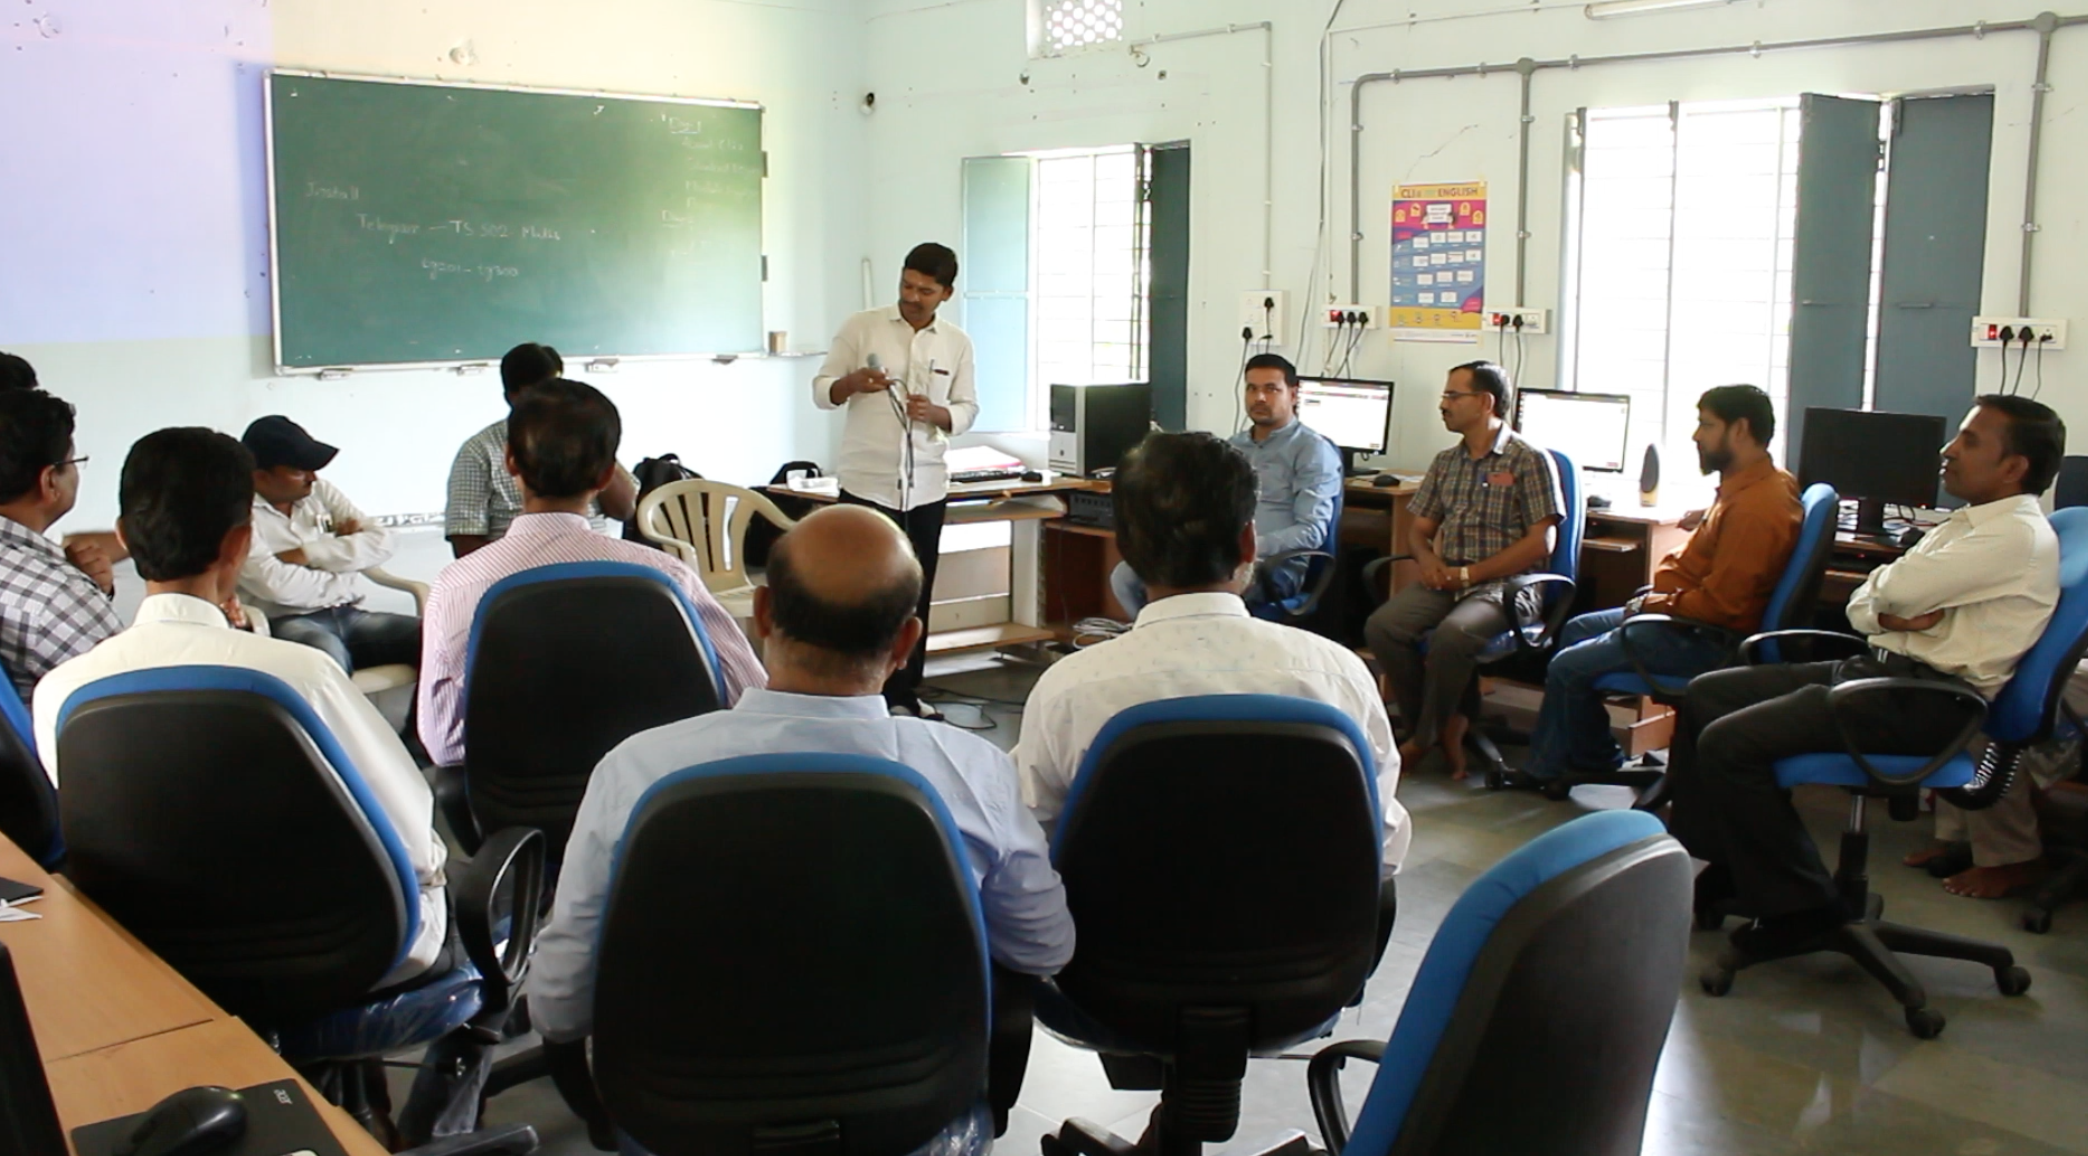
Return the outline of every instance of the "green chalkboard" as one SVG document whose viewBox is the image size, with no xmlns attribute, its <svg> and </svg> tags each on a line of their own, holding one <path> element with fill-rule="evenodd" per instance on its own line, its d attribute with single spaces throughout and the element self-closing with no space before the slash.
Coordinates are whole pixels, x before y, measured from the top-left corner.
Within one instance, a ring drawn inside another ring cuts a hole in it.
<svg viewBox="0 0 2088 1156">
<path fill-rule="evenodd" d="M 712 102 L 342 78 L 278 71 L 268 80 L 269 134 L 277 362 L 288 369 L 492 361 L 520 341 L 543 341 L 572 357 L 746 353 L 762 347 L 762 188 L 765 168 L 759 107 Z"/>
</svg>

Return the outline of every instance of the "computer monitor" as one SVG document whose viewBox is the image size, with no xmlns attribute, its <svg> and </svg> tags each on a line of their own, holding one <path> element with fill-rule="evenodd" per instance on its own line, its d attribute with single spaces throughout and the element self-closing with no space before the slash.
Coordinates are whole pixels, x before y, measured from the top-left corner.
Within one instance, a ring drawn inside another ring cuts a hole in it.
<svg viewBox="0 0 2088 1156">
<path fill-rule="evenodd" d="M 1835 487 L 1843 500 L 1857 500 L 1856 533 L 1881 536 L 1885 531 L 1883 516 L 1885 505 L 1933 506 L 1937 500 L 1941 449 L 1946 439 L 1946 420 L 1941 416 L 1824 408 L 1807 408 L 1799 464 L 1800 486 L 1822 481 Z"/>
<path fill-rule="evenodd" d="M 1629 396 L 1540 389 L 1521 389 L 1516 392 L 1515 428 L 1535 444 L 1564 453 L 1582 470 L 1618 473 L 1625 471 L 1630 411 Z"/>
<path fill-rule="evenodd" d="M 67 1149 L 12 962 L 6 947 L 0 943 L 0 1156 L 63 1156 Z"/>
<path fill-rule="evenodd" d="M 1393 381 L 1316 377 L 1299 377 L 1298 416 L 1305 425 L 1330 439 L 1347 457 L 1347 471 L 1352 475 L 1371 472 L 1360 468 L 1356 459 L 1365 454 L 1381 454 L 1389 445 Z"/>
</svg>

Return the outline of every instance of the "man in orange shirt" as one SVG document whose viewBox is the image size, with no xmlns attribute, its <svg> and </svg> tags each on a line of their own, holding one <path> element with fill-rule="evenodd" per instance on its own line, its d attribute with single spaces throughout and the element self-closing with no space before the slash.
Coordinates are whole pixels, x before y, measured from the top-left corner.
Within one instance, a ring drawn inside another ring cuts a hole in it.
<svg viewBox="0 0 2088 1156">
<path fill-rule="evenodd" d="M 1746 634 L 1754 632 L 1796 544 L 1803 516 L 1794 477 L 1774 465 L 1766 449 L 1774 435 L 1775 417 L 1769 396 L 1751 384 L 1714 387 L 1702 395 L 1694 439 L 1703 473 L 1720 473 L 1716 501 L 1686 545 L 1660 562 L 1651 590 L 1621 608 L 1579 615 L 1565 626 L 1547 674 L 1545 696 L 1532 742 L 1527 775 L 1546 781 L 1572 771 L 1599 771 L 1618 767 L 1624 757 L 1610 734 L 1608 717 L 1594 683 L 1606 675 L 1633 670 L 1617 631 L 1624 619 L 1636 613 L 1658 613 Z M 1634 631 L 1633 644 L 1650 674 L 1682 680 L 1727 664 L 1730 643 L 1715 632 L 1670 628 Z"/>
</svg>

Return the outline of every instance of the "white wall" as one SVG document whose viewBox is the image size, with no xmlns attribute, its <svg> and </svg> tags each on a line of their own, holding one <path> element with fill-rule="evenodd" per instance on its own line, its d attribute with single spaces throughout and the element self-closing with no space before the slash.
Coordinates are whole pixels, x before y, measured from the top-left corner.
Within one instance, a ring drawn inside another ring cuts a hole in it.
<svg viewBox="0 0 2088 1156">
<path fill-rule="evenodd" d="M 236 433 L 258 415 L 285 412 L 344 451 L 328 474 L 373 514 L 440 511 L 448 466 L 458 443 L 503 411 L 497 379 L 424 372 L 371 373 L 336 382 L 274 377 L 271 367 L 260 77 L 271 66 L 673 95 L 735 97 L 764 103 L 771 173 L 766 196 L 767 328 L 789 330 L 795 347 L 817 349 L 860 300 L 863 205 L 850 191 L 862 161 L 860 24 L 852 0 L 604 0 L 586 5 L 533 0 L 27 0 L 0 29 L 0 348 L 30 357 L 46 386 L 78 407 L 80 450 L 89 454 L 80 507 L 65 526 L 107 525 L 114 517 L 117 473 L 128 444 L 156 427 L 199 423 Z M 623 409 L 626 459 L 672 450 L 706 476 L 759 481 L 791 457 L 829 458 L 838 423 L 808 400 L 815 360 L 748 360 L 726 367 L 703 361 L 632 366 L 595 379 Z M 476 60 L 460 66 L 449 53 L 468 41 Z"/>
<path fill-rule="evenodd" d="M 1121 46 L 1054 60 L 1027 60 L 1023 0 L 869 0 L 869 83 L 879 98 L 870 126 L 869 251 L 886 263 L 919 238 L 954 237 L 961 220 L 957 163 L 964 156 L 1025 149 L 1191 139 L 1194 172 L 1190 331 L 1191 420 L 1207 428 L 1230 428 L 1240 292 L 1260 288 L 1261 175 L 1264 158 L 1259 32 L 1155 44 L 1143 68 Z M 1321 33 L 1332 5 L 1262 0 L 1129 0 L 1131 39 L 1265 20 L 1275 22 L 1275 287 L 1291 290 L 1294 313 L 1308 302 L 1348 301 L 1348 81 L 1363 73 L 1773 41 L 2032 18 L 2038 5 L 1987 0 L 1754 0 L 1711 9 L 1590 22 L 1579 0 L 1345 0 L 1327 44 L 1332 102 L 1327 111 L 1329 221 L 1324 245 L 1319 230 Z M 1557 308 L 1560 302 L 1564 116 L 1576 107 L 1833 93 L 1885 93 L 1990 84 L 1997 93 L 1985 286 L 1986 313 L 2015 313 L 2034 34 L 1541 71 L 1534 84 L 1527 306 Z M 1363 302 L 1386 298 L 1390 186 L 1401 181 L 1484 179 L 1490 183 L 1489 306 L 1512 306 L 1518 107 L 1514 75 L 1370 85 L 1363 94 Z M 2080 258 L 2088 205 L 2076 192 L 2088 175 L 2088 116 L 2075 114 L 2088 85 L 2088 27 L 2060 31 L 2053 50 L 2032 303 L 2034 315 L 2088 321 L 2088 263 Z M 1391 465 L 1419 468 L 1445 440 L 1433 406 L 1445 368 L 1476 355 L 1474 347 L 1393 343 L 1376 334 L 1355 361 L 1359 375 L 1400 381 Z M 2088 431 L 2088 397 L 2069 370 L 2088 350 L 2048 355 L 2044 395 L 2079 431 Z M 1539 387 L 1555 381 L 1555 337 L 1531 338 L 1524 382 Z M 1983 389 L 1998 381 L 1998 358 L 1987 352 L 1979 365 Z M 1323 347 L 1315 340 L 1298 360 L 1316 368 Z"/>
</svg>

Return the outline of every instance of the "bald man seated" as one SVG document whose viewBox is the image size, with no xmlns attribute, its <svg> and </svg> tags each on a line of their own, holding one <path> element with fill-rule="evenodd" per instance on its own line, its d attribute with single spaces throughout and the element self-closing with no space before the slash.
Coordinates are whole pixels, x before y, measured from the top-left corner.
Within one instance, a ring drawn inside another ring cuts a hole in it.
<svg viewBox="0 0 2088 1156">
<path fill-rule="evenodd" d="M 908 661 L 924 625 L 916 615 L 923 572 L 905 536 L 893 523 L 866 507 L 840 506 L 816 512 L 780 538 L 770 557 L 766 585 L 755 592 L 754 622 L 763 645 L 768 687 L 747 689 L 732 708 L 640 733 L 607 754 L 590 780 L 564 861 L 549 925 L 539 938 L 530 989 L 532 1018 L 547 1041 L 571 1041 L 591 1034 L 595 952 L 618 842 L 643 792 L 665 776 L 694 765 L 743 756 L 789 753 L 843 753 L 897 760 L 931 783 L 954 818 L 980 892 L 991 956 L 1004 967 L 1034 976 L 1052 976 L 1072 957 L 1074 937 L 1063 885 L 1050 862 L 1045 835 L 1021 800 L 1014 764 L 1007 754 L 976 736 L 930 721 L 891 715 L 881 692 L 887 678 Z"/>
</svg>

